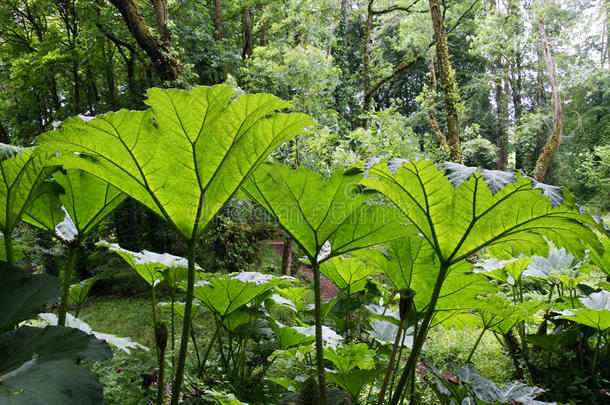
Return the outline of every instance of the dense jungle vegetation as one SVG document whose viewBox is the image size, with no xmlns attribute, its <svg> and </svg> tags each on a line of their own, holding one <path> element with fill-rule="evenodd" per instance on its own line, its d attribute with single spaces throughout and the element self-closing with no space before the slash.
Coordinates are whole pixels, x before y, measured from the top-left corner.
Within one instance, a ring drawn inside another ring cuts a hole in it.
<svg viewBox="0 0 610 405">
<path fill-rule="evenodd" d="M 0 405 L 120 404 L 322 405 L 329 404 L 610 404 L 610 20 L 610 0 L 319 0 L 92 0 L 0 0 Z"/>
</svg>

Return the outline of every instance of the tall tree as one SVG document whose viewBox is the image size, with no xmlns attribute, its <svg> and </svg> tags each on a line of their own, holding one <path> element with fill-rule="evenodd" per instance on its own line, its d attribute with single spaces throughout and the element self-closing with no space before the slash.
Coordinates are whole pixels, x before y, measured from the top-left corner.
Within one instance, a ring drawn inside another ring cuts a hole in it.
<svg viewBox="0 0 610 405">
<path fill-rule="evenodd" d="M 216 40 L 222 40 L 223 38 L 222 14 L 222 5 L 220 0 L 214 0 L 214 22 L 216 33 Z"/>
<path fill-rule="evenodd" d="M 242 10 L 242 59 L 246 59 L 248 57 L 252 55 L 254 46 L 252 17 L 250 9 L 247 7 L 243 7 Z"/>
<path fill-rule="evenodd" d="M 538 158 L 534 170 L 534 178 L 538 181 L 543 181 L 548 168 L 556 153 L 561 143 L 563 133 L 562 114 L 562 106 L 557 75 L 555 67 L 555 62 L 552 54 L 547 36 L 545 23 L 541 17 L 538 21 L 538 27 L 541 41 L 540 45 L 543 51 L 552 91 L 551 106 L 552 111 L 553 125 L 550 136 Z"/>
<path fill-rule="evenodd" d="M 460 99 L 456 78 L 450 59 L 447 40 L 447 35 L 443 19 L 443 14 L 439 0 L 429 0 L 430 12 L 434 34 L 434 42 L 435 42 L 439 76 L 441 87 L 441 91 L 445 104 L 447 119 L 447 139 L 449 147 L 449 160 L 461 163 L 463 160 L 459 135 L 458 106 Z"/>
</svg>

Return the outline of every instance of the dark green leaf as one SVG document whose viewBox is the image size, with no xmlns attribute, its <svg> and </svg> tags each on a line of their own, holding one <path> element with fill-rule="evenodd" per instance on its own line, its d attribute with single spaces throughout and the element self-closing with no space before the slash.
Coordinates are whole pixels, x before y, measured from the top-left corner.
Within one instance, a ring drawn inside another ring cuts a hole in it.
<svg viewBox="0 0 610 405">
<path fill-rule="evenodd" d="M 0 346 L 0 402 L 13 405 L 62 405 L 69 404 L 96 405 L 101 403 L 103 398 L 101 386 L 98 382 L 98 376 L 78 365 L 83 358 L 101 360 L 109 358 L 112 354 L 107 344 L 79 330 L 65 327 L 49 326 L 43 329 L 28 327 L 21 327 L 16 331 L 4 334 Z"/>
<path fill-rule="evenodd" d="M 60 281 L 55 277 L 44 274 L 30 275 L 25 271 L 3 262 L 0 262 L 0 303 L 0 330 L 4 329 L 21 321 L 31 318 L 35 318 L 38 313 L 42 312 L 45 305 L 56 303 L 62 294 L 60 287 Z"/>
</svg>

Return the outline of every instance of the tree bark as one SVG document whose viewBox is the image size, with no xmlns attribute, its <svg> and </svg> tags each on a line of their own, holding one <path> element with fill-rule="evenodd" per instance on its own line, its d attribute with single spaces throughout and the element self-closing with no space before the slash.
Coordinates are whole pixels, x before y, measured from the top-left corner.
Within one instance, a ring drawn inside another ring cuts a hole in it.
<svg viewBox="0 0 610 405">
<path fill-rule="evenodd" d="M 454 162 L 462 163 L 463 160 L 459 136 L 458 110 L 459 96 L 457 84 L 455 77 L 455 72 L 452 67 L 449 55 L 446 31 L 443 20 L 443 14 L 439 0 L 429 0 L 430 12 L 434 34 L 434 40 L 436 47 L 437 61 L 441 87 L 441 91 L 445 104 L 447 119 L 447 137 L 449 148 L 449 159 Z"/>
<path fill-rule="evenodd" d="M 449 146 L 438 122 L 435 105 L 434 105 L 437 88 L 436 76 L 433 56 L 431 55 L 429 65 L 429 74 L 427 78 L 427 82 L 428 90 L 425 96 L 427 110 L 431 126 L 438 141 L 440 146 L 449 152 Z"/>
<path fill-rule="evenodd" d="M 508 158 L 508 135 L 507 131 L 508 123 L 508 89 L 506 88 L 507 82 L 507 67 L 503 65 L 499 56 L 494 63 L 496 68 L 495 93 L 497 112 L 498 129 L 496 143 L 498 148 L 497 153 L 497 170 L 506 170 Z"/>
<path fill-rule="evenodd" d="M 242 11 L 242 59 L 244 60 L 252 55 L 253 51 L 253 37 L 252 20 L 250 11 L 248 8 L 244 7 Z"/>
<path fill-rule="evenodd" d="M 107 46 L 106 43 L 103 48 L 105 58 L 107 58 L 105 66 L 105 74 L 107 90 L 107 95 L 106 97 L 108 105 L 111 110 L 117 110 L 116 88 L 115 73 L 115 69 L 113 60 L 114 54 L 114 46 L 111 42 L 107 42 Z M 108 48 L 107 54 L 106 52 L 106 48 Z"/>
<path fill-rule="evenodd" d="M 171 55 L 171 41 L 164 41 L 162 37 L 153 35 L 142 14 L 139 6 L 137 0 L 109 0 L 119 11 L 132 35 L 138 44 L 146 53 L 150 59 L 157 74 L 162 81 L 172 83 L 177 81 L 182 72 L 183 68 L 179 60 Z"/>
<path fill-rule="evenodd" d="M 167 0 L 150 0 L 152 1 L 156 19 L 157 29 L 158 35 L 161 40 L 166 43 L 170 43 L 171 39 L 169 30 L 168 26 L 169 18 Z"/>
<path fill-rule="evenodd" d="M 216 40 L 219 41 L 223 39 L 222 13 L 222 5 L 220 0 L 215 0 L 214 17 L 214 21 L 216 33 Z"/>
<path fill-rule="evenodd" d="M 543 50 L 546 64 L 547 71 L 551 84 L 552 94 L 551 105 L 553 121 L 553 126 L 551 134 L 542 151 L 539 156 L 534 169 L 534 178 L 538 181 L 543 181 L 547 172 L 548 168 L 558 149 L 561 143 L 562 137 L 562 107 L 557 76 L 556 73 L 554 60 L 551 52 L 546 33 L 546 28 L 543 21 L 539 19 L 538 26 L 540 31 L 541 41 L 541 46 Z"/>
<path fill-rule="evenodd" d="M 511 93 L 514 112 L 514 118 L 515 126 L 519 126 L 521 123 L 521 119 L 523 112 L 522 93 L 522 83 L 521 60 L 521 50 L 516 47 L 514 57 L 511 64 Z M 523 152 L 521 147 L 517 146 L 516 148 L 515 163 L 516 169 L 523 169 Z"/>
<path fill-rule="evenodd" d="M 282 255 L 282 274 L 288 276 L 292 275 L 291 271 L 292 263 L 292 251 L 294 243 L 294 240 L 288 236 L 284 239 Z"/>
<path fill-rule="evenodd" d="M 0 122 L 0 142 L 7 144 L 11 143 L 10 142 L 8 130 L 5 128 L 1 121 Z"/>
<path fill-rule="evenodd" d="M 372 29 L 373 13 L 372 9 L 374 0 L 369 0 L 367 8 L 367 17 L 363 54 L 363 61 L 364 99 L 363 108 L 362 110 L 365 114 L 370 108 L 370 106 L 373 95 L 370 90 L 370 41 Z M 366 120 L 362 125 L 366 129 Z"/>
</svg>

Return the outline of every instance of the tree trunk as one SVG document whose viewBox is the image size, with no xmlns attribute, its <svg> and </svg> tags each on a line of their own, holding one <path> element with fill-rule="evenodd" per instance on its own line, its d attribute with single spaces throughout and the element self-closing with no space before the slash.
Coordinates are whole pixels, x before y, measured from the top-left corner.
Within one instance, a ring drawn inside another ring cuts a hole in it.
<svg viewBox="0 0 610 405">
<path fill-rule="evenodd" d="M 610 69 L 610 56 L 609 58 L 610 50 L 610 0 L 604 0 L 602 4 L 602 12 L 601 10 L 603 24 L 601 36 L 600 66 L 603 69 L 606 61 L 608 61 L 608 69 Z"/>
<path fill-rule="evenodd" d="M 169 18 L 167 0 L 151 0 L 154 8 L 156 20 L 158 36 L 164 42 L 169 44 L 171 42 L 171 38 L 168 26 Z"/>
<path fill-rule="evenodd" d="M 496 69 L 495 94 L 497 109 L 497 119 L 498 125 L 497 140 L 497 170 L 506 170 L 508 158 L 508 135 L 507 131 L 508 123 L 508 91 L 505 92 L 505 88 L 507 83 L 507 67 L 502 64 L 500 57 L 497 57 L 494 63 Z"/>
<path fill-rule="evenodd" d="M 369 0 L 367 8 L 367 18 L 363 52 L 364 94 L 363 113 L 367 113 L 369 111 L 371 102 L 373 96 L 370 91 L 370 41 L 372 28 L 373 14 L 373 0 Z M 363 127 L 366 128 L 367 124 L 366 119 L 363 123 Z"/>
<path fill-rule="evenodd" d="M 105 71 L 107 91 L 107 104 L 111 110 L 117 110 L 116 88 L 115 73 L 115 69 L 113 61 L 114 51 L 112 42 L 108 42 L 108 54 L 104 53 L 107 58 L 108 58 L 105 65 Z M 104 50 L 106 50 L 106 46 L 104 46 Z"/>
<path fill-rule="evenodd" d="M 253 38 L 252 21 L 251 14 L 249 9 L 244 7 L 242 11 L 242 59 L 244 60 L 253 54 Z"/>
<path fill-rule="evenodd" d="M 80 110 L 80 80 L 78 74 L 78 62 L 74 61 L 72 65 L 72 72 L 74 89 L 73 100 L 74 105 L 71 108 L 72 111 L 76 113 Z"/>
<path fill-rule="evenodd" d="M 436 47 L 437 61 L 441 87 L 441 91 L 445 104 L 447 119 L 447 137 L 449 148 L 449 159 L 454 162 L 462 163 L 463 160 L 459 136 L 458 109 L 458 104 L 460 99 L 454 71 L 451 64 L 449 55 L 446 31 L 443 20 L 443 15 L 439 0 L 429 0 L 430 12 L 434 34 L 434 40 Z"/>
<path fill-rule="evenodd" d="M 171 55 L 171 42 L 162 40 L 164 38 L 153 35 L 143 16 L 136 0 L 109 0 L 119 11 L 132 35 L 138 44 L 146 53 L 150 59 L 155 70 L 160 79 L 165 82 L 176 82 L 180 76 L 183 68 L 179 60 Z M 168 35 L 165 31 L 163 35 Z M 159 26 L 159 20 L 157 25 Z"/>
<path fill-rule="evenodd" d="M 282 274 L 287 276 L 291 276 L 292 258 L 292 251 L 294 243 L 293 239 L 287 236 L 284 240 L 282 255 Z"/>
<path fill-rule="evenodd" d="M 219 0 L 215 0 L 214 19 L 215 28 L 216 32 L 216 36 L 215 38 L 219 41 L 223 39 L 222 13 L 222 8 L 221 1 Z"/>
<path fill-rule="evenodd" d="M 521 50 L 517 47 L 514 53 L 514 59 L 512 60 L 510 69 L 511 73 L 511 93 L 514 112 L 514 116 L 515 126 L 519 126 L 521 124 L 521 120 L 523 108 L 521 91 L 522 91 L 521 55 Z M 515 163 L 516 169 L 523 169 L 523 153 L 520 147 L 517 144 L 516 150 Z"/>
<path fill-rule="evenodd" d="M 7 144 L 11 143 L 10 142 L 8 130 L 5 128 L 1 121 L 0 122 L 0 142 Z"/>
<path fill-rule="evenodd" d="M 543 181 L 545 177 L 547 170 L 561 143 L 562 137 L 562 107 L 557 76 L 556 73 L 554 60 L 551 52 L 546 33 L 546 28 L 543 21 L 538 22 L 541 38 L 541 46 L 543 49 L 547 70 L 551 84 L 552 94 L 551 106 L 553 119 L 553 125 L 552 132 L 542 151 L 539 156 L 534 169 L 534 178 L 538 181 Z"/>
<path fill-rule="evenodd" d="M 449 146 L 438 122 L 435 105 L 435 101 L 437 86 L 436 76 L 433 56 L 431 56 L 429 64 L 429 74 L 427 78 L 427 82 L 428 90 L 426 95 L 425 93 L 426 106 L 431 126 L 439 144 L 443 148 L 447 151 L 449 151 Z"/>
</svg>

